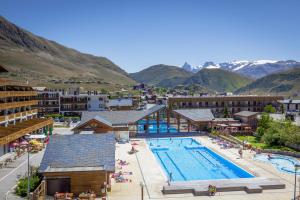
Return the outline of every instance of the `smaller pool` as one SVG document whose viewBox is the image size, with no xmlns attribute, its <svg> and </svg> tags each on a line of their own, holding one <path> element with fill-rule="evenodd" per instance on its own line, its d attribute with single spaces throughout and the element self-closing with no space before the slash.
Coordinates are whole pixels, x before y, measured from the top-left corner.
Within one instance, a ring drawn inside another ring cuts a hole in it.
<svg viewBox="0 0 300 200">
<path fill-rule="evenodd" d="M 297 163 L 299 166 L 300 162 L 300 161 L 295 158 L 287 156 L 280 155 L 276 155 L 272 154 L 271 157 L 271 159 L 269 159 L 267 154 L 259 154 L 254 157 L 254 160 L 262 161 L 271 164 L 280 171 L 286 173 L 295 173 L 295 167 L 294 167 Z M 297 174 L 300 175 L 300 171 L 298 171 Z"/>
</svg>

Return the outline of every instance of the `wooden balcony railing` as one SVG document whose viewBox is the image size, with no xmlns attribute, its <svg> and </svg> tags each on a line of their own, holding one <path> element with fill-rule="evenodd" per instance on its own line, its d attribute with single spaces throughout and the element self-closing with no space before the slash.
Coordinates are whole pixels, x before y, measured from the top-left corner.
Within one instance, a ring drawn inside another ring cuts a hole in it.
<svg viewBox="0 0 300 200">
<path fill-rule="evenodd" d="M 37 92 L 35 91 L 0 91 L 0 98 L 11 97 L 16 97 L 31 96 L 37 96 Z"/>
<path fill-rule="evenodd" d="M 31 100 L 27 101 L 14 102 L 4 103 L 0 103 L 0 109 L 7 109 L 20 107 L 27 106 L 37 105 L 38 103 L 38 101 L 36 100 Z"/>
<path fill-rule="evenodd" d="M 0 116 L 0 122 L 6 121 L 7 120 L 11 120 L 15 118 L 26 117 L 26 115 L 30 115 L 39 113 L 38 112 L 38 109 L 32 109 L 32 110 L 20 112 L 12 114 L 10 114 L 6 116 Z"/>
<path fill-rule="evenodd" d="M 7 127 L 1 127 L 0 125 L 0 145 L 7 144 L 23 136 L 46 126 L 53 126 L 53 120 L 51 119 L 45 119 L 33 118 L 35 119 L 26 120 L 22 122 L 19 122 L 14 125 L 11 125 Z"/>
</svg>

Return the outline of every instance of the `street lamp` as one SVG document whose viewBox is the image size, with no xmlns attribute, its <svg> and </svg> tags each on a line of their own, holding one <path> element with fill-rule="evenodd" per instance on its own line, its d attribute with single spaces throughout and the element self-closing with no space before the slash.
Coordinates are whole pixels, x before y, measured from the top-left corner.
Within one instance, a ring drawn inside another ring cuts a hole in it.
<svg viewBox="0 0 300 200">
<path fill-rule="evenodd" d="M 145 184 L 142 182 L 140 182 L 141 190 L 141 200 L 144 200 L 144 188 Z"/>
<path fill-rule="evenodd" d="M 28 184 L 27 189 L 27 196 L 28 200 L 30 199 L 30 161 L 29 163 L 30 159 L 30 157 L 29 150 L 30 152 L 29 146 L 30 148 L 29 144 L 30 146 L 29 139 L 30 135 L 28 133 L 27 135 L 26 133 L 25 138 L 27 141 L 28 142 L 27 147 L 27 156 L 28 154 L 27 159 L 28 166 L 26 167 L 28 167 L 27 172 L 27 176 L 28 174 L 27 178 L 28 182 L 26 183 Z"/>
<path fill-rule="evenodd" d="M 300 165 L 297 164 L 293 167 L 295 167 L 295 172 L 294 176 L 295 174 L 294 185 L 294 196 L 293 200 L 296 200 L 296 190 L 297 176 L 297 170 L 300 169 Z"/>
</svg>

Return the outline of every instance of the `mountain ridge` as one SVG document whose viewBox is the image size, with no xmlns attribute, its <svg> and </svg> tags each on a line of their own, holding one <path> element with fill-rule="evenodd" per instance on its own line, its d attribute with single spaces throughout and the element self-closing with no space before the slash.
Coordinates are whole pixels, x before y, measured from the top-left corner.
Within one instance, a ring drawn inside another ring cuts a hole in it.
<svg viewBox="0 0 300 200">
<path fill-rule="evenodd" d="M 15 78 L 27 80 L 35 85 L 43 85 L 46 81 L 47 85 L 55 86 L 51 81 L 52 80 L 64 81 L 67 80 L 90 81 L 95 83 L 91 85 L 83 85 L 88 88 L 101 87 L 105 85 L 113 88 L 118 87 L 118 88 L 135 83 L 124 70 L 105 57 L 100 57 L 80 52 L 76 50 L 62 45 L 58 43 L 33 34 L 33 33 L 21 28 L 5 19 L 4 17 L 0 16 L 0 63 L 10 71 L 10 78 L 14 79 Z M 60 88 L 61 84 L 56 85 Z M 104 83 L 102 85 L 96 83 Z"/>
<path fill-rule="evenodd" d="M 260 60 L 252 61 L 243 60 L 239 61 L 224 62 L 216 64 L 214 62 L 210 61 L 204 63 L 204 64 L 197 66 L 194 67 L 190 65 L 187 62 L 181 67 L 186 70 L 192 69 L 191 72 L 195 73 L 200 70 L 204 68 L 218 68 L 238 73 L 244 76 L 250 77 L 254 79 L 257 79 L 267 75 L 271 74 L 288 70 L 298 66 L 300 63 L 294 60 L 282 60 L 278 61 L 272 60 Z M 184 67 L 188 65 L 190 66 L 190 68 Z"/>
<path fill-rule="evenodd" d="M 300 64 L 299 66 L 289 70 L 277 73 L 271 74 L 269 75 L 256 80 L 253 82 L 243 87 L 242 87 L 235 91 L 236 94 L 267 94 L 265 93 L 272 94 L 280 94 L 286 96 L 293 96 L 295 97 L 300 95 Z"/>
<path fill-rule="evenodd" d="M 221 69 L 208 69 L 206 68 L 202 69 L 196 73 L 188 72 L 181 68 L 176 66 L 159 64 L 157 65 L 151 66 L 139 72 L 130 74 L 130 76 L 138 82 L 142 82 L 148 84 L 162 87 L 173 88 L 177 85 L 198 85 L 206 88 L 209 90 L 213 90 L 219 92 L 232 92 L 240 87 L 244 86 L 251 82 L 252 80 L 236 73 L 228 71 Z"/>
</svg>

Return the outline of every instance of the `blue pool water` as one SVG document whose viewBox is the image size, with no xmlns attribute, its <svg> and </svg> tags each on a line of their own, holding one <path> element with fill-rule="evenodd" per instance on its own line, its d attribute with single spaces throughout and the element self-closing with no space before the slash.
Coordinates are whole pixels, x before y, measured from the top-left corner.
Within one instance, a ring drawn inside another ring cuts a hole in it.
<svg viewBox="0 0 300 200">
<path fill-rule="evenodd" d="M 156 120 L 149 120 L 149 124 L 148 131 L 153 134 L 158 132 L 157 129 L 158 129 Z M 167 133 L 168 131 L 167 123 L 164 121 L 160 121 L 159 128 L 159 133 Z M 145 133 L 144 126 L 146 124 L 146 120 L 140 120 L 138 123 L 138 133 Z M 169 130 L 170 133 L 176 133 L 178 132 L 176 128 L 174 127 L 170 127 Z"/>
<path fill-rule="evenodd" d="M 160 163 L 165 172 L 166 176 L 169 177 L 169 174 L 172 173 L 172 181 L 206 180 L 215 179 L 225 179 L 246 178 L 250 178 L 255 177 L 239 167 L 206 147 L 203 146 L 192 138 L 160 138 L 158 139 L 149 139 L 147 142 L 152 152 Z"/>
<path fill-rule="evenodd" d="M 285 173 L 295 173 L 295 166 L 296 164 L 300 165 L 300 161 L 295 158 L 287 156 L 279 155 L 271 155 L 271 159 L 268 159 L 268 158 L 267 154 L 258 154 L 260 155 L 256 155 L 254 159 L 272 164 L 278 170 Z M 297 174 L 300 175 L 300 170 L 298 170 Z"/>
</svg>

